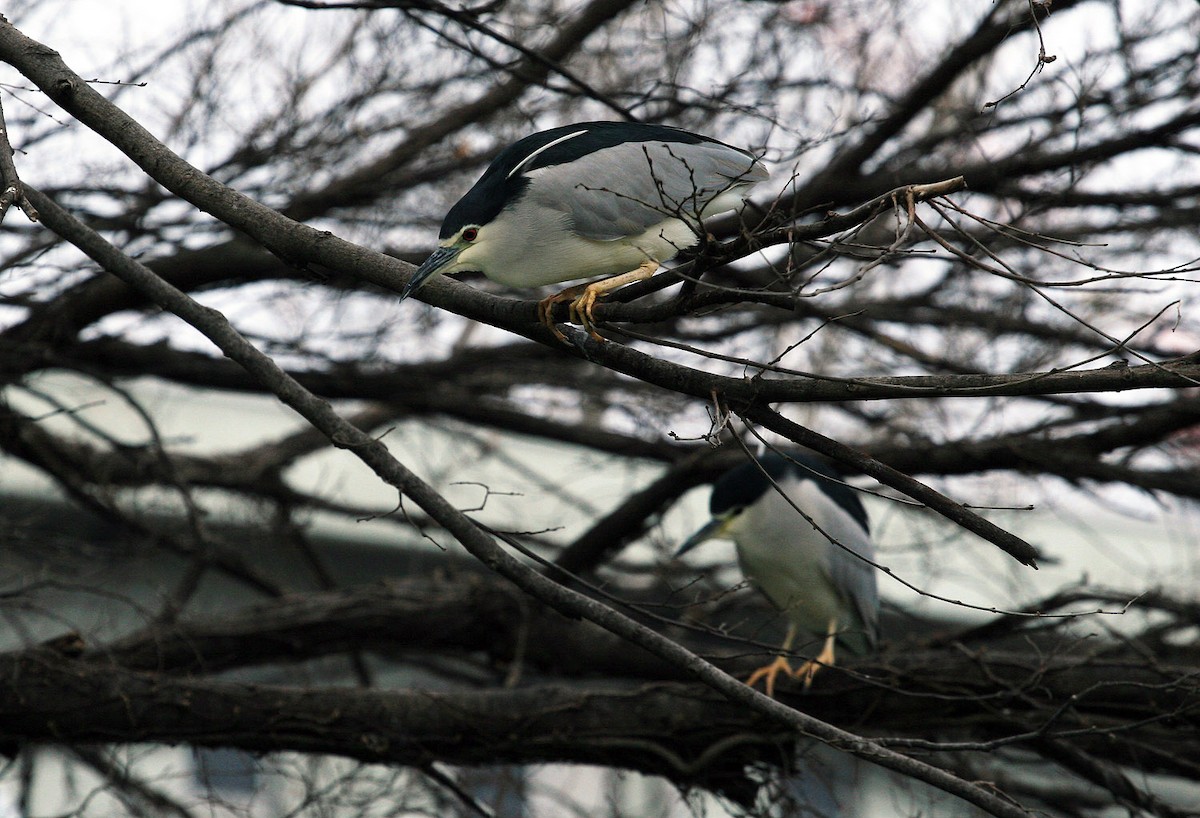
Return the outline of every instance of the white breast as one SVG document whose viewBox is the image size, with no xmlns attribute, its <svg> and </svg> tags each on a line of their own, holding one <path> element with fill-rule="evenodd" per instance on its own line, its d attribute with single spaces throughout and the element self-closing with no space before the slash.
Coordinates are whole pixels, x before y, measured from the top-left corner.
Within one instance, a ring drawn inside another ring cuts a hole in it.
<svg viewBox="0 0 1200 818">
<path fill-rule="evenodd" d="M 517 217 L 513 210 L 504 210 L 488 228 L 502 232 L 506 237 L 503 247 L 472 255 L 471 264 L 478 267 L 487 277 L 504 285 L 520 288 L 541 286 L 555 283 L 614 276 L 634 270 L 647 260 L 663 262 L 698 242 L 698 236 L 682 220 L 669 218 L 638 235 L 605 241 L 582 238 L 571 233 L 561 214 L 545 211 L 540 215 L 531 208 L 520 210 L 524 217 Z M 536 224 L 557 225 L 557 229 L 547 229 Z"/>
<path fill-rule="evenodd" d="M 805 510 L 825 533 L 821 533 L 773 488 L 739 515 L 729 532 L 737 545 L 739 565 L 747 578 L 757 586 L 774 605 L 784 611 L 800 628 L 824 635 L 830 620 L 836 617 L 843 628 L 858 618 L 833 586 L 829 560 L 830 548 L 836 548 L 825 534 L 845 542 L 852 541 L 857 524 L 840 508 L 828 504 L 812 481 L 799 481 L 789 476 L 780 484 L 799 507 Z"/>
</svg>

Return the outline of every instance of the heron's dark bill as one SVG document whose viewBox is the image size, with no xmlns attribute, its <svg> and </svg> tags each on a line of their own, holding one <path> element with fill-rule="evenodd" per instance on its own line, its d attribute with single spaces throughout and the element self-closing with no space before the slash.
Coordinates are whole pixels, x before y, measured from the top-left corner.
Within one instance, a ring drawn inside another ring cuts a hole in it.
<svg viewBox="0 0 1200 818">
<path fill-rule="evenodd" d="M 680 556 L 706 540 L 723 536 L 725 527 L 729 521 L 726 517 L 716 517 L 711 520 L 682 543 L 675 552 L 675 556 Z"/>
<path fill-rule="evenodd" d="M 399 300 L 402 301 L 418 289 L 431 277 L 452 263 L 458 256 L 461 251 L 461 247 L 449 246 L 451 247 L 440 247 L 435 251 L 422 263 L 401 293 Z"/>
</svg>

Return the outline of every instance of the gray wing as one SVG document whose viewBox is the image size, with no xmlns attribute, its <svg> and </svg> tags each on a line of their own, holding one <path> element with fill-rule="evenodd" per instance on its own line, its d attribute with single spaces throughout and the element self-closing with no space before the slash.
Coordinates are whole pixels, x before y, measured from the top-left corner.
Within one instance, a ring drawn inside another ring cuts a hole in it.
<svg viewBox="0 0 1200 818">
<path fill-rule="evenodd" d="M 684 143 L 640 142 L 620 144 L 591 153 L 566 165 L 554 165 L 529 172 L 530 185 L 526 194 L 539 205 L 563 213 L 576 233 L 594 240 L 613 240 L 641 233 L 673 216 L 698 226 L 701 216 L 732 209 L 749 188 L 770 176 L 765 166 L 747 153 L 719 143 Z"/>
<path fill-rule="evenodd" d="M 831 578 L 835 586 L 846 599 L 850 600 L 862 624 L 867 645 L 873 648 L 877 639 L 879 604 L 876 577 L 876 569 L 836 545 L 830 544 L 829 566 Z M 875 561 L 875 554 L 873 544 L 869 534 L 856 524 L 840 528 L 835 537 L 840 544 L 868 560 Z"/>
</svg>

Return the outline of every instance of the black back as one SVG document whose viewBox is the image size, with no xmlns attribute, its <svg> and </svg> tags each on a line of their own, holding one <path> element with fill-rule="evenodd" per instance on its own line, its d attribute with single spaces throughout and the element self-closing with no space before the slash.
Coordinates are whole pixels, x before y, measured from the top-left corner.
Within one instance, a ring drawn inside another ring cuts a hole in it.
<svg viewBox="0 0 1200 818">
<path fill-rule="evenodd" d="M 813 480 L 828 497 L 845 511 L 869 534 L 869 525 L 867 515 L 856 491 L 845 484 L 842 473 L 828 462 L 805 454 L 789 452 L 787 456 L 773 451 L 758 458 L 758 464 L 748 462 L 731 469 L 715 481 L 710 499 L 710 511 L 715 518 L 732 509 L 751 505 L 767 491 L 774 490 L 767 476 L 777 482 L 788 476 L 801 480 Z"/>
<path fill-rule="evenodd" d="M 530 181 L 525 174 L 532 170 L 570 162 L 600 150 L 622 144 L 651 141 L 656 142 L 688 144 L 709 143 L 726 144 L 712 138 L 664 125 L 617 122 L 586 122 L 558 127 L 527 136 L 509 146 L 498 154 L 478 181 L 450 210 L 444 220 L 439 235 L 441 239 L 450 238 L 466 225 L 483 225 L 489 223 L 509 204 L 519 198 Z M 556 140 L 582 130 L 586 132 L 543 150 L 526 164 L 521 165 L 533 153 Z M 519 165 L 522 172 L 509 175 Z"/>
</svg>

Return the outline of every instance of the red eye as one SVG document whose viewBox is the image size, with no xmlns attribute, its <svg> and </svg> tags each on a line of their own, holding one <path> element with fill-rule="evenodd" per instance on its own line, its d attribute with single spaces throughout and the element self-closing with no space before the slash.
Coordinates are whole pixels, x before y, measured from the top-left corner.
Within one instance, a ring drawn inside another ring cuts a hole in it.
<svg viewBox="0 0 1200 818">
<path fill-rule="evenodd" d="M 472 242 L 478 237 L 478 230 L 472 227 L 463 231 L 462 235 L 462 239 L 468 242 Z"/>
</svg>

